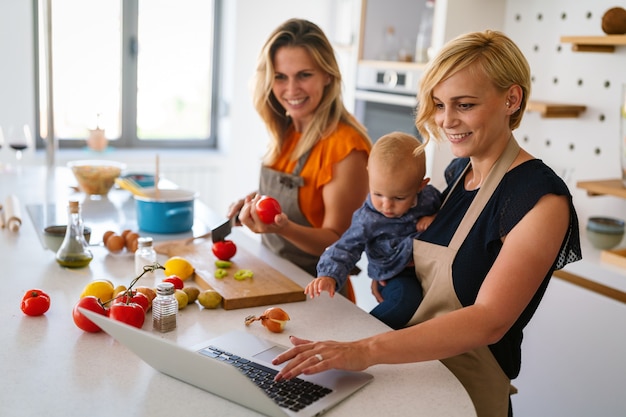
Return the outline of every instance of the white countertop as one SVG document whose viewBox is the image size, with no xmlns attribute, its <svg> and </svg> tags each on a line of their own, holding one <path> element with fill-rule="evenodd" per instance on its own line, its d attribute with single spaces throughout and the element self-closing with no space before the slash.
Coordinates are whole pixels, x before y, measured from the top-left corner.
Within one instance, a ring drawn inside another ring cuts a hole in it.
<svg viewBox="0 0 626 417">
<path fill-rule="evenodd" d="M 21 173 L 0 173 L 0 202 L 13 193 L 20 198 L 23 223 L 18 233 L 0 229 L 0 264 L 2 268 L 2 289 L 0 293 L 0 314 L 2 326 L 0 346 L 0 415 L 8 417 L 41 415 L 54 416 L 108 416 L 118 414 L 133 416 L 240 416 L 257 414 L 252 411 L 157 372 L 105 333 L 86 334 L 74 325 L 70 311 L 86 283 L 95 278 L 108 278 L 115 284 L 128 284 L 134 277 L 133 257 L 129 255 L 111 255 L 101 245 L 93 246 L 94 259 L 87 268 L 72 270 L 57 265 L 52 252 L 43 247 L 25 206 L 41 206 L 42 223 L 49 224 L 65 219 L 65 209 L 73 180 L 66 168 L 57 168 L 55 173 L 46 173 L 45 168 L 25 167 Z M 250 314 L 261 314 L 265 307 L 236 310 L 204 310 L 195 304 L 180 311 L 177 330 L 162 336 L 185 346 L 191 346 L 234 328 L 241 328 L 286 345 L 291 334 L 306 338 L 349 340 L 385 331 L 386 327 L 361 309 L 341 297 L 320 297 L 313 300 L 281 305 L 292 317 L 284 333 L 274 335 L 257 323 L 246 328 L 244 318 Z M 470 416 L 475 415 L 470 399 L 456 378 L 437 360 L 418 364 L 374 366 L 368 370 L 375 377 L 373 382 L 328 412 L 329 416 L 368 416 L 379 415 Z M 84 204 L 85 223 L 94 229 L 92 242 L 98 242 L 105 229 L 136 228 L 132 214 L 132 199 L 126 191 L 113 190 L 105 201 L 91 201 L 81 194 L 75 194 Z M 297 268 L 270 253 L 241 230 L 235 229 L 231 237 L 237 244 L 263 259 L 301 285 L 305 285 L 309 278 Z M 26 317 L 20 310 L 20 299 L 29 288 L 41 288 L 51 296 L 51 308 L 44 316 Z M 194 232 L 205 231 L 214 219 L 209 211 L 197 205 Z M 151 321 L 147 315 L 145 331 L 151 331 Z M 189 234 L 166 237 L 178 238 Z"/>
</svg>

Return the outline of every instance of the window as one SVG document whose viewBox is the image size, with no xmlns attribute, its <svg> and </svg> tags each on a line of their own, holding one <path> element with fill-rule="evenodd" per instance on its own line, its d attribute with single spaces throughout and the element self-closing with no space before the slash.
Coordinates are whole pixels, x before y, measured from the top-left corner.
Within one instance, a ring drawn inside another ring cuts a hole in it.
<svg viewBox="0 0 626 417">
<path fill-rule="evenodd" d="M 38 88 L 40 136 L 47 137 L 47 107 L 51 107 L 55 133 L 60 147 L 84 147 L 90 129 L 103 128 L 111 146 L 118 147 L 210 147 L 215 145 L 215 107 L 213 88 L 215 77 L 215 41 L 217 30 L 217 0 L 53 0 L 39 3 L 39 79 Z M 50 40 L 46 39 L 42 24 L 47 18 L 44 2 L 50 5 Z M 45 56 L 45 46 L 50 42 L 50 74 Z"/>
</svg>

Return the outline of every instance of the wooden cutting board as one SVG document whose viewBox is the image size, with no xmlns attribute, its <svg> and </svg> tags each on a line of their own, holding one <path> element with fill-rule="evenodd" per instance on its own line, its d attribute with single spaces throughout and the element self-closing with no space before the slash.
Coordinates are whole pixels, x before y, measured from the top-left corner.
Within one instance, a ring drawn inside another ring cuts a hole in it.
<svg viewBox="0 0 626 417">
<path fill-rule="evenodd" d="M 292 302 L 305 301 L 306 297 L 303 288 L 287 277 L 241 247 L 237 248 L 236 255 L 230 260 L 233 264 L 228 270 L 228 275 L 220 279 L 214 277 L 216 256 L 211 251 L 212 241 L 206 241 L 188 244 L 184 241 L 169 241 L 155 245 L 156 252 L 169 256 L 181 256 L 185 258 L 194 266 L 195 272 L 194 278 L 197 285 L 203 289 L 215 289 L 223 298 L 223 308 L 228 310 Z M 242 280 L 234 280 L 234 273 L 241 269 L 248 269 L 254 272 L 253 278 Z"/>
</svg>

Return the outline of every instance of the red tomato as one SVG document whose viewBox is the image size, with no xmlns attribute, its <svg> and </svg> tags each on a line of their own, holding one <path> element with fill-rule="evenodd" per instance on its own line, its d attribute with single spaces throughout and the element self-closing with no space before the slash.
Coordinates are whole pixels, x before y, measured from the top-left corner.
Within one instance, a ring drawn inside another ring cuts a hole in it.
<svg viewBox="0 0 626 417">
<path fill-rule="evenodd" d="M 72 315 L 74 321 L 77 327 L 84 331 L 93 333 L 101 331 L 101 328 L 94 323 L 78 310 L 78 308 L 83 308 L 105 316 L 108 316 L 108 310 L 106 310 L 98 298 L 94 296 L 85 296 L 78 301 L 73 308 Z"/>
<path fill-rule="evenodd" d="M 267 224 L 274 224 L 275 216 L 282 213 L 282 209 L 280 205 L 277 200 L 271 197 L 267 196 L 263 196 L 256 202 L 256 211 L 261 221 Z"/>
<path fill-rule="evenodd" d="M 212 252 L 218 259 L 226 261 L 230 260 L 236 253 L 237 248 L 234 242 L 230 240 L 219 241 L 214 243 L 212 247 Z"/>
<path fill-rule="evenodd" d="M 130 294 L 121 295 L 115 298 L 114 304 L 121 303 L 127 304 L 130 303 L 136 303 L 140 305 L 144 309 L 144 313 L 148 311 L 151 304 L 150 298 L 144 294 L 133 289 Z"/>
<path fill-rule="evenodd" d="M 146 314 L 142 306 L 133 302 L 127 303 L 114 303 L 110 308 L 109 316 L 110 318 L 130 325 L 141 329 L 144 323 Z"/>
<path fill-rule="evenodd" d="M 163 282 L 169 282 L 173 284 L 176 290 L 177 289 L 178 289 L 182 290 L 184 286 L 184 283 L 182 279 L 176 275 L 170 275 L 163 280 Z"/>
<path fill-rule="evenodd" d="M 26 315 L 33 316 L 38 316 L 42 315 L 49 309 L 50 305 L 50 297 L 46 293 L 39 289 L 31 289 L 26 292 L 22 299 L 21 304 L 21 309 Z"/>
</svg>

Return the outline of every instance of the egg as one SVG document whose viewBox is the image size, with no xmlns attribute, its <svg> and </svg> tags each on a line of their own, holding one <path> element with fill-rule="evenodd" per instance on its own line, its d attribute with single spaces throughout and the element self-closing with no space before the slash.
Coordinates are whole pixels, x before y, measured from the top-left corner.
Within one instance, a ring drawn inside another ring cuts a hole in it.
<svg viewBox="0 0 626 417">
<path fill-rule="evenodd" d="M 111 235 L 115 234 L 114 232 L 109 230 L 105 232 L 102 239 L 104 244 L 106 245 L 108 239 Z"/>
<path fill-rule="evenodd" d="M 106 247 L 112 253 L 118 253 L 122 251 L 124 249 L 125 245 L 125 241 L 124 237 L 121 236 L 116 234 L 112 234 L 107 240 Z"/>
<path fill-rule="evenodd" d="M 129 232 L 124 236 L 125 238 L 125 243 L 126 249 L 130 251 L 131 252 L 135 252 L 138 246 L 138 242 L 139 234 L 135 232 Z"/>
</svg>

